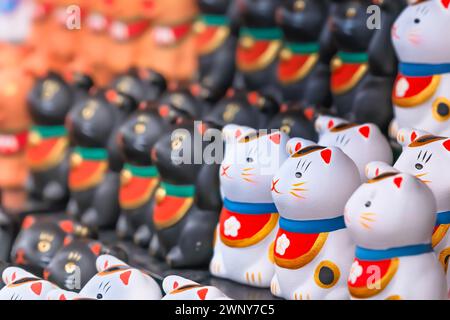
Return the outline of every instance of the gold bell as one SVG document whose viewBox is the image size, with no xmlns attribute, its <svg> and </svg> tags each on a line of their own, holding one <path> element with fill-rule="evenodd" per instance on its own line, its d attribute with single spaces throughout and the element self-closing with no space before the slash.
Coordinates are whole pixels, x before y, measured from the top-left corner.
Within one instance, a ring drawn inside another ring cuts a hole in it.
<svg viewBox="0 0 450 320">
<path fill-rule="evenodd" d="M 240 43 L 240 44 L 243 48 L 248 49 L 252 48 L 254 46 L 255 42 L 253 38 L 249 36 L 245 36 L 241 38 Z"/>
<path fill-rule="evenodd" d="M 132 173 L 128 170 L 123 170 L 121 174 L 121 184 L 124 185 L 128 184 L 132 178 Z"/>
<path fill-rule="evenodd" d="M 199 21 L 194 24 L 194 32 L 198 34 L 199 34 L 203 33 L 206 29 L 206 26 L 203 21 Z"/>
<path fill-rule="evenodd" d="M 331 67 L 332 65 L 332 70 L 334 70 L 338 69 L 343 66 L 343 61 L 339 58 L 337 57 L 333 59 L 332 63 Z"/>
<path fill-rule="evenodd" d="M 29 143 L 33 146 L 37 146 L 41 141 L 41 137 L 39 133 L 35 132 L 31 132 L 29 136 Z"/>
<path fill-rule="evenodd" d="M 291 50 L 286 48 L 285 48 L 281 51 L 280 56 L 281 60 L 286 61 L 290 60 L 292 58 L 292 54 L 293 55 Z"/>
<path fill-rule="evenodd" d="M 73 154 L 72 155 L 70 161 L 71 162 L 71 166 L 74 167 L 78 167 L 83 162 L 83 158 L 79 154 L 75 153 Z"/>
<path fill-rule="evenodd" d="M 158 188 L 155 195 L 155 199 L 157 203 L 158 204 L 162 202 L 166 196 L 166 190 L 163 188 Z"/>
</svg>

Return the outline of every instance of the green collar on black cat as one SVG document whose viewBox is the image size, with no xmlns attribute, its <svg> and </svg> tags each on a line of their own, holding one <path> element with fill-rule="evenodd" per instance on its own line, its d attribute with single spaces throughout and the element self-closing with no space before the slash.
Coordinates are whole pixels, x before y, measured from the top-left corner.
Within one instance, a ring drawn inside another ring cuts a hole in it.
<svg viewBox="0 0 450 320">
<path fill-rule="evenodd" d="M 343 51 L 337 53 L 338 57 L 345 63 L 364 63 L 368 62 L 368 54 L 365 52 L 341 52 Z"/>
<path fill-rule="evenodd" d="M 62 137 L 67 136 L 67 129 L 63 126 L 65 125 L 51 126 L 41 126 L 36 125 L 32 126 L 31 131 L 37 133 L 42 138 L 51 138 Z"/>
<path fill-rule="evenodd" d="M 230 24 L 230 20 L 228 16 L 224 15 L 218 15 L 208 14 L 204 14 L 206 15 L 201 15 L 199 19 L 201 21 L 205 24 L 211 26 L 226 26 Z"/>
<path fill-rule="evenodd" d="M 158 171 L 156 167 L 154 166 L 140 166 L 132 165 L 128 163 L 124 165 L 124 169 L 130 171 L 133 176 L 135 176 L 145 178 L 151 178 L 158 177 Z"/>
<path fill-rule="evenodd" d="M 287 42 L 285 46 L 293 53 L 296 54 L 311 54 L 318 53 L 320 48 L 320 47 L 319 43 L 313 42 L 306 43 L 292 42 Z"/>
<path fill-rule="evenodd" d="M 243 27 L 240 32 L 240 36 L 243 37 L 247 36 L 253 38 L 257 40 L 281 40 L 283 36 L 283 33 L 281 29 L 276 27 L 270 28 L 253 28 Z"/>
<path fill-rule="evenodd" d="M 79 147 L 74 148 L 74 152 L 80 155 L 83 159 L 88 160 L 98 161 L 105 160 L 108 158 L 108 153 L 107 149 L 103 148 L 95 148 Z"/>
<path fill-rule="evenodd" d="M 162 188 L 166 191 L 166 195 L 170 196 L 179 197 L 193 197 L 195 194 L 195 185 L 175 185 L 164 182 L 161 183 L 161 188 Z"/>
</svg>

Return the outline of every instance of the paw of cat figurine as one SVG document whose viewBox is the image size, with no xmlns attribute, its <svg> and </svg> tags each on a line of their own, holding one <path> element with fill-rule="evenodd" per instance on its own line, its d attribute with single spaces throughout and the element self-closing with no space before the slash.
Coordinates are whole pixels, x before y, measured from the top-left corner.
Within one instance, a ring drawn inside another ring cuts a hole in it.
<svg viewBox="0 0 450 320">
<path fill-rule="evenodd" d="M 213 259 L 210 265 L 210 272 L 214 275 L 257 287 L 269 287 L 274 270 L 272 256 L 270 248 L 275 238 L 278 216 L 277 209 L 273 203 L 270 191 L 273 187 L 272 178 L 276 171 L 287 157 L 285 150 L 287 139 L 287 135 L 279 131 L 265 134 L 248 127 L 229 125 L 224 127 L 223 131 L 225 143 L 225 155 L 220 170 L 221 190 L 225 199 L 216 233 L 216 240 Z"/>
<path fill-rule="evenodd" d="M 120 260 L 110 255 L 102 255 L 97 258 L 96 265 L 98 273 L 88 281 L 79 294 L 84 297 L 101 300 L 158 300 L 162 297 L 160 288 L 156 282 L 151 277 L 140 270 L 132 267 L 126 264 Z"/>
<path fill-rule="evenodd" d="M 436 204 L 433 194 L 426 184 L 417 178 L 408 174 L 393 172 L 386 172 L 360 186 L 349 199 L 345 208 L 345 222 L 351 236 L 356 245 L 355 259 L 350 269 L 348 280 L 348 288 L 353 299 L 447 299 L 447 286 L 443 269 L 433 252 L 432 243 L 432 235 L 436 220 Z"/>
<path fill-rule="evenodd" d="M 6 285 L 0 291 L 0 300 L 45 300 L 47 296 L 48 292 L 57 288 L 55 285 L 45 280 L 43 280 L 28 272 L 18 267 L 8 267 L 3 272 L 2 277 L 3 281 Z"/>
<path fill-rule="evenodd" d="M 448 42 L 442 41 L 441 30 L 449 26 L 450 16 L 450 8 L 446 0 L 431 0 L 409 5 L 398 17 L 392 29 L 392 40 L 400 61 L 399 72 L 394 86 L 393 97 L 395 108 L 395 116 L 399 128 L 407 127 L 425 130 L 435 135 L 450 136 L 450 46 Z"/>
<path fill-rule="evenodd" d="M 392 165 L 393 157 L 389 143 L 377 126 L 369 123 L 359 125 L 355 124 L 349 123 L 342 119 L 325 116 L 319 116 L 316 122 L 316 126 L 319 130 L 319 139 L 318 144 L 325 146 L 333 146 L 338 147 L 354 161 L 360 173 L 361 180 L 366 182 L 365 168 L 368 163 L 374 161 L 382 161 Z"/>
<path fill-rule="evenodd" d="M 178 276 L 172 275 L 166 277 L 163 281 L 163 289 L 166 295 L 161 300 L 230 300 L 230 298 L 228 297 L 217 288 L 213 286 L 205 286 L 185 278 Z"/>
<path fill-rule="evenodd" d="M 278 233 L 272 249 L 275 263 L 275 275 L 272 280 L 271 291 L 275 296 L 295 300 L 347 299 L 346 273 L 351 265 L 354 247 L 344 223 L 344 207 L 348 198 L 360 184 L 360 178 L 356 165 L 343 151 L 335 147 L 322 147 L 304 139 L 294 138 L 287 143 L 287 150 L 291 155 L 281 166 L 272 180 L 272 197 L 280 215 Z"/>
</svg>

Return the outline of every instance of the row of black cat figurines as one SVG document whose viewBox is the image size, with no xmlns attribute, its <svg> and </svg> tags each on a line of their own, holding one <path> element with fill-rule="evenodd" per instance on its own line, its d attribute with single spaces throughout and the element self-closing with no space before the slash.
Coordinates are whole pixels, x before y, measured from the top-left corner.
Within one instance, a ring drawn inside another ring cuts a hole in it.
<svg viewBox="0 0 450 320">
<path fill-rule="evenodd" d="M 78 74 L 62 76 L 52 73 L 38 79 L 28 97 L 28 105 L 33 124 L 29 129 L 25 158 L 30 170 L 26 209 L 19 214 L 2 213 L 0 259 L 25 267 L 41 275 L 59 249 L 64 246 L 65 236 L 91 238 L 104 231 L 114 231 L 119 240 L 132 241 L 138 246 L 147 249 L 155 259 L 166 262 L 170 268 L 205 268 L 211 258 L 214 229 L 217 223 L 222 205 L 219 183 L 219 164 L 174 164 L 171 160 L 171 151 L 178 146 L 172 139 L 173 130 L 182 128 L 193 134 L 203 134 L 209 129 L 220 129 L 230 123 L 258 128 L 272 128 L 314 140 L 316 136 L 313 124 L 313 115 L 294 105 L 286 109 L 269 97 L 243 90 L 230 89 L 225 97 L 216 103 L 211 103 L 197 96 L 196 86 L 168 90 L 164 76 L 151 70 L 133 69 L 114 80 L 108 88 L 97 89 L 88 75 Z M 202 141 L 199 151 L 194 144 L 190 145 L 192 156 L 196 152 L 202 153 L 209 143 Z M 173 192 L 184 197 L 185 203 L 172 202 L 170 197 Z M 113 243 L 109 252 L 116 250 L 121 258 L 129 252 L 117 248 Z M 161 199 L 166 199 L 156 215 L 152 212 L 156 204 L 161 204 Z M 90 250 L 89 242 L 83 245 L 84 250 Z M 64 212 L 63 216 L 57 215 L 52 218 L 54 212 Z"/>
</svg>

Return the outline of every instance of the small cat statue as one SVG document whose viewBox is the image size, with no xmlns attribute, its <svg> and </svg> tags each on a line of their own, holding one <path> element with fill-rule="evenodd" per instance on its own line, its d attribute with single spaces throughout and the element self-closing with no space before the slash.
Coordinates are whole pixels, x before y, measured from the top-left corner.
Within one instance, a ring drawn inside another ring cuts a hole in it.
<svg viewBox="0 0 450 320">
<path fill-rule="evenodd" d="M 218 167 L 214 162 L 208 164 L 208 159 L 204 158 L 198 159 L 197 155 L 203 155 L 206 148 L 206 142 L 197 143 L 195 139 L 203 139 L 200 128 L 190 121 L 186 122 L 161 136 L 152 149 L 152 160 L 160 175 L 160 184 L 156 192 L 153 203 L 152 222 L 155 234 L 150 244 L 150 254 L 165 260 L 170 267 L 177 268 L 198 267 L 207 265 L 212 256 L 215 227 L 217 223 L 221 204 Z"/>
<path fill-rule="evenodd" d="M 366 181 L 365 170 L 367 163 L 374 161 L 382 161 L 389 164 L 393 163 L 393 156 L 389 142 L 384 136 L 378 127 L 374 124 L 368 123 L 360 125 L 348 122 L 342 119 L 320 115 L 315 122 L 315 127 L 319 134 L 319 139 L 318 144 L 324 146 L 333 146 L 338 147 L 352 159 L 358 168 L 362 182 Z"/>
<path fill-rule="evenodd" d="M 221 213 L 215 236 L 214 255 L 210 264 L 210 272 L 215 276 L 232 280 L 241 283 L 257 287 L 268 288 L 274 273 L 272 247 L 277 231 L 278 211 L 273 202 L 270 191 L 272 178 L 280 166 L 287 157 L 285 150 L 286 143 L 288 139 L 286 134 L 280 131 L 270 132 L 257 131 L 252 128 L 227 124 L 223 129 L 225 148 L 224 158 L 220 168 L 220 185 L 224 204 Z"/>
<path fill-rule="evenodd" d="M 174 275 L 171 275 L 164 278 L 162 285 L 165 295 L 161 300 L 230 300 L 230 298 L 228 297 L 217 288 L 213 286 L 205 286 L 198 283 L 182 277 Z"/>
<path fill-rule="evenodd" d="M 290 156 L 282 165 L 273 178 L 271 190 L 273 200 L 280 214 L 279 227 L 273 249 L 275 273 L 271 283 L 271 291 L 275 296 L 293 300 L 348 299 L 345 274 L 351 265 L 354 247 L 345 226 L 343 214 L 346 201 L 360 184 L 359 174 L 355 164 L 343 151 L 336 147 L 326 147 L 317 145 L 308 140 L 293 137 L 286 146 Z M 346 181 L 344 186 L 340 181 Z M 325 196 L 328 201 L 323 201 Z"/>
<path fill-rule="evenodd" d="M 156 110 L 147 111 L 135 113 L 122 125 L 118 134 L 118 138 L 120 150 L 125 161 L 125 165 L 121 172 L 121 185 L 119 191 L 119 202 L 121 209 L 121 213 L 116 228 L 117 235 L 122 239 L 133 239 L 134 243 L 144 247 L 148 247 L 152 234 L 151 226 L 152 212 L 152 200 L 155 196 L 155 192 L 159 184 L 159 174 L 157 169 L 153 163 L 150 151 L 165 130 L 164 123 Z"/>
<path fill-rule="evenodd" d="M 56 253 L 44 270 L 43 275 L 44 279 L 48 280 L 64 289 L 78 292 L 97 272 L 95 263 L 98 256 L 102 254 L 110 254 L 116 256 L 123 256 L 122 259 L 127 258 L 123 251 L 118 248 L 106 246 L 98 241 L 83 239 L 77 239 L 69 236 L 64 239 L 64 244 Z"/>
<path fill-rule="evenodd" d="M 283 31 L 284 39 L 284 43 L 283 48 L 280 53 L 277 71 L 277 79 L 279 84 L 285 101 L 302 101 L 309 76 L 317 64 L 319 57 L 319 52 L 320 48 L 319 41 L 324 26 L 327 20 L 329 11 L 329 0 L 288 0 L 286 1 L 280 1 L 276 14 L 276 19 L 279 26 Z"/>
<path fill-rule="evenodd" d="M 30 173 L 29 181 L 27 186 L 29 197 L 50 209 L 56 206 L 64 206 L 69 196 L 67 182 L 69 167 L 69 139 L 67 130 L 64 125 L 66 116 L 71 108 L 75 97 L 72 89 L 58 74 L 51 74 L 41 79 L 38 79 L 28 96 L 28 107 L 33 121 L 33 125 L 29 132 L 26 150 L 26 158 Z"/>
<path fill-rule="evenodd" d="M 447 275 L 447 283 L 450 288 L 450 273 L 448 269 L 450 253 L 450 232 L 448 231 L 450 226 L 450 195 L 448 182 L 450 178 L 447 168 L 450 163 L 450 138 L 438 137 L 426 132 L 414 129 L 409 129 L 403 128 L 398 131 L 397 142 L 403 146 L 403 150 L 392 169 L 384 163 L 376 162 L 369 164 L 367 168 L 368 175 L 375 177 L 387 171 L 392 171 L 396 170 L 413 175 L 423 181 L 431 190 L 436 198 L 437 206 L 437 221 L 432 238 L 432 245 Z"/>
<path fill-rule="evenodd" d="M 283 32 L 276 23 L 275 14 L 279 1 L 275 0 L 243 0 L 238 3 L 240 17 L 242 24 L 240 27 L 238 43 L 236 51 L 236 66 L 245 88 L 250 91 L 255 91 L 270 92 L 277 86 L 276 73 L 278 56 L 282 46 Z"/>
<path fill-rule="evenodd" d="M 142 271 L 132 267 L 126 264 L 122 261 L 110 255 L 102 255 L 97 258 L 96 265 L 98 273 L 90 279 L 80 292 L 79 295 L 85 298 L 101 300 L 160 300 L 162 297 L 161 289 L 154 279 Z"/>
<path fill-rule="evenodd" d="M 56 301 L 60 301 L 81 300 L 97 300 L 95 299 L 90 299 L 82 297 L 81 295 L 75 292 L 61 289 L 53 289 L 47 293 L 47 300 Z"/>
<path fill-rule="evenodd" d="M 436 202 L 432 192 L 425 183 L 410 174 L 394 172 L 386 172 L 361 185 L 350 198 L 345 207 L 345 223 L 352 239 L 356 244 L 355 258 L 350 270 L 348 281 L 348 289 L 353 299 L 419 300 L 430 299 L 434 300 L 447 299 L 447 286 L 444 271 L 433 251 L 432 244 L 432 235 L 436 220 Z"/>
<path fill-rule="evenodd" d="M 392 94 L 394 105 L 395 119 L 391 127 L 391 136 L 395 138 L 397 129 L 407 127 L 426 131 L 433 134 L 447 137 L 450 136 L 450 98 L 449 94 L 450 82 L 450 45 L 438 36 L 448 23 L 450 16 L 450 3 L 446 0 L 431 0 L 429 1 L 418 1 L 409 5 L 400 15 L 392 28 L 392 41 L 400 61 L 399 70 Z"/>
<path fill-rule="evenodd" d="M 68 239 L 67 236 L 77 236 L 81 238 L 90 237 L 94 235 L 91 230 L 84 226 L 67 219 L 63 219 L 52 217 L 42 217 L 29 215 L 23 220 L 21 229 L 14 242 L 10 255 L 10 259 L 15 265 L 24 267 L 37 274 L 41 274 L 43 270 L 50 262 L 55 255 Z"/>
<path fill-rule="evenodd" d="M 0 300 L 47 300 L 47 294 L 51 291 L 57 289 L 55 285 L 48 281 L 41 279 L 19 267 L 7 267 L 2 274 L 2 279 L 5 285 L 0 291 Z"/>
</svg>

